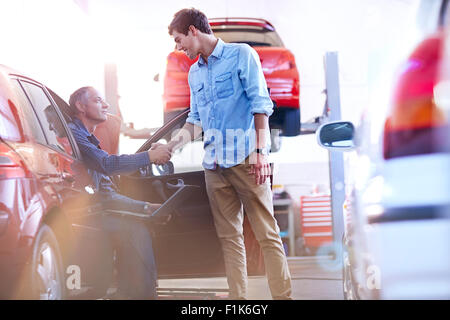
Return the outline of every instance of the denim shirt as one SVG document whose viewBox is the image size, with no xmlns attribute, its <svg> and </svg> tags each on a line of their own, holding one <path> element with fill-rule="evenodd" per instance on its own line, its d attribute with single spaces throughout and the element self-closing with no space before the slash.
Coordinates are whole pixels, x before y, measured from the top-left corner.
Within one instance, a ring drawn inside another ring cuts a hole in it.
<svg viewBox="0 0 450 320">
<path fill-rule="evenodd" d="M 99 147 L 99 141 L 94 135 L 89 133 L 82 121 L 75 117 L 74 120 L 68 124 L 77 143 L 80 151 L 83 158 L 83 162 L 87 168 L 89 174 L 92 178 L 96 190 L 102 192 L 115 192 L 118 190 L 109 176 L 128 173 L 132 173 L 143 167 L 150 165 L 150 160 L 147 152 L 143 152 L 129 155 L 110 155 Z"/>
<path fill-rule="evenodd" d="M 273 104 L 270 98 L 259 57 L 255 50 L 246 44 L 225 43 L 219 38 L 216 46 L 208 59 L 208 63 L 200 56 L 198 61 L 191 66 L 188 77 L 190 89 L 190 112 L 186 121 L 203 128 L 204 134 L 204 143 L 205 155 L 203 161 L 203 167 L 207 169 L 215 169 L 217 165 L 224 168 L 228 168 L 241 163 L 255 150 L 256 142 L 254 119 L 254 114 L 265 114 L 269 117 L 273 111 Z M 266 133 L 266 148 L 270 149 L 270 139 L 268 129 Z"/>
</svg>

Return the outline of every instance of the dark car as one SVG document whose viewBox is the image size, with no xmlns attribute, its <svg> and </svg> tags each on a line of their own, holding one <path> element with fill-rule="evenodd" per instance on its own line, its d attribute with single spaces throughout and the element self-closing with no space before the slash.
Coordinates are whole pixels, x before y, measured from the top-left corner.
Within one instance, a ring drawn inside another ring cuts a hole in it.
<svg viewBox="0 0 450 320">
<path fill-rule="evenodd" d="M 265 20 L 252 18 L 215 18 L 209 20 L 211 28 L 215 36 L 226 42 L 246 43 L 253 47 L 259 55 L 264 75 L 270 92 L 270 96 L 274 103 L 274 114 L 269 118 L 270 129 L 280 129 L 282 134 L 286 136 L 295 136 L 300 134 L 300 86 L 299 73 L 293 53 L 285 47 L 281 39 L 272 24 Z M 175 50 L 167 56 L 167 66 L 164 81 L 164 91 L 163 95 L 164 117 L 165 123 L 182 110 L 189 108 L 190 102 L 189 86 L 187 77 L 191 65 L 196 62 L 198 58 L 192 60 L 182 52 Z"/>
<path fill-rule="evenodd" d="M 90 215 L 107 214 L 121 215 L 125 219 L 139 219 L 151 229 L 159 277 L 224 276 L 224 266 L 220 244 L 216 235 L 204 182 L 203 170 L 179 172 L 178 164 L 170 163 L 163 167 L 153 165 L 129 176 L 121 176 L 117 183 L 122 193 L 141 200 L 167 204 L 158 214 L 166 214 L 170 221 L 158 225 L 147 223 L 148 219 L 120 211 L 103 211 L 97 206 L 91 181 L 84 166 L 76 143 L 67 125 L 70 119 L 66 102 L 44 85 L 14 70 L 0 65 L 0 299 L 26 298 L 37 299 L 96 298 L 103 297 L 113 281 L 114 271 L 114 252 L 104 231 L 89 226 Z M 246 227 L 246 245 L 248 249 L 249 274 L 262 273 L 260 250 L 251 231 Z M 186 112 L 160 129 L 140 150 L 144 150 L 161 137 L 170 136 L 173 130 L 186 120 Z"/>
</svg>

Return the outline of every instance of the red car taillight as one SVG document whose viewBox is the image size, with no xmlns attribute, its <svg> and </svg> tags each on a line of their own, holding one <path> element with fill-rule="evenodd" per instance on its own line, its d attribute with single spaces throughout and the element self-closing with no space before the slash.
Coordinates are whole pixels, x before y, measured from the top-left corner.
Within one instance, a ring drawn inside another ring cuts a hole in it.
<svg viewBox="0 0 450 320">
<path fill-rule="evenodd" d="M 282 53 L 284 54 L 281 54 L 278 60 L 277 66 L 276 66 L 275 70 L 288 70 L 296 68 L 295 61 L 293 57 L 294 56 L 292 56 L 286 52 Z"/>
<path fill-rule="evenodd" d="M 447 122 L 444 112 L 435 105 L 433 91 L 438 79 L 438 67 L 441 59 L 442 37 L 440 33 L 421 43 L 408 60 L 405 70 L 399 77 L 391 109 L 387 117 L 384 128 L 384 158 L 387 159 L 404 156 L 440 152 L 446 150 L 447 140 Z"/>
<path fill-rule="evenodd" d="M 21 159 L 9 146 L 4 143 L 0 141 L 0 179 L 20 178 L 24 178 L 29 176 L 29 172 Z"/>
</svg>

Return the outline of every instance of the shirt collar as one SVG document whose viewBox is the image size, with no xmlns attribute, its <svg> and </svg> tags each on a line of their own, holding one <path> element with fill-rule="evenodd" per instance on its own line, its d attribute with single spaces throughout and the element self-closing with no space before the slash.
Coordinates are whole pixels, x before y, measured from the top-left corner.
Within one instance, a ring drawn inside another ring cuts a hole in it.
<svg viewBox="0 0 450 320">
<path fill-rule="evenodd" d="M 88 131 L 81 120 L 79 118 L 75 117 L 74 117 L 72 122 L 76 125 L 87 138 L 88 140 L 96 146 L 98 146 L 100 142 L 99 141 L 94 135 L 88 132 Z"/>
<path fill-rule="evenodd" d="M 224 43 L 219 37 L 218 40 L 214 49 L 210 56 L 212 56 L 217 57 L 215 58 L 220 59 L 223 53 L 224 47 Z M 205 62 L 202 56 L 200 54 L 198 62 L 200 64 L 205 64 Z"/>
</svg>

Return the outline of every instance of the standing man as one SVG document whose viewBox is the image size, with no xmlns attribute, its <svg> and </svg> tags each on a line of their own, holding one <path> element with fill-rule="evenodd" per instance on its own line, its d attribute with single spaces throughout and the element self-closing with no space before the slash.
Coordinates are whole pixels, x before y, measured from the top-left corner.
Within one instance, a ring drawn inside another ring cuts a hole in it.
<svg viewBox="0 0 450 320">
<path fill-rule="evenodd" d="M 243 211 L 247 214 L 253 230 L 263 252 L 270 290 L 274 299 L 291 299 L 291 281 L 286 258 L 279 234 L 279 229 L 273 213 L 272 194 L 269 181 L 270 169 L 267 158 L 270 147 L 268 120 L 273 111 L 273 107 L 257 53 L 248 44 L 227 44 L 213 35 L 206 16 L 197 9 L 182 9 L 176 13 L 169 27 L 169 33 L 174 39 L 177 48 L 193 59 L 200 55 L 198 61 L 191 66 L 188 78 L 191 96 L 190 113 L 182 131 L 166 145 L 154 145 L 155 150 L 162 148 L 171 151 L 199 135 L 203 129 L 205 154 L 203 163 L 207 190 L 218 235 L 222 245 L 230 294 L 230 299 L 247 299 L 247 279 L 246 258 L 243 234 Z"/>
<path fill-rule="evenodd" d="M 129 155 L 110 155 L 99 147 L 99 141 L 93 134 L 97 125 L 106 121 L 108 105 L 94 87 L 82 87 L 74 92 L 70 97 L 69 103 L 71 114 L 73 120 L 69 125 L 78 146 L 95 188 L 98 201 L 102 204 L 103 209 L 112 209 L 152 214 L 160 205 L 132 199 L 118 193 L 117 189 L 110 176 L 119 174 L 136 172 L 139 168 L 148 166 L 151 162 L 158 163 L 167 162 L 172 155 L 169 151 L 161 149 Z M 119 282 L 118 292 L 114 298 L 121 299 L 156 299 L 157 275 L 153 252 L 151 237 L 146 226 L 139 221 L 110 215 L 100 215 L 92 218 L 92 224 L 106 231 L 110 237 L 117 254 Z"/>
</svg>

